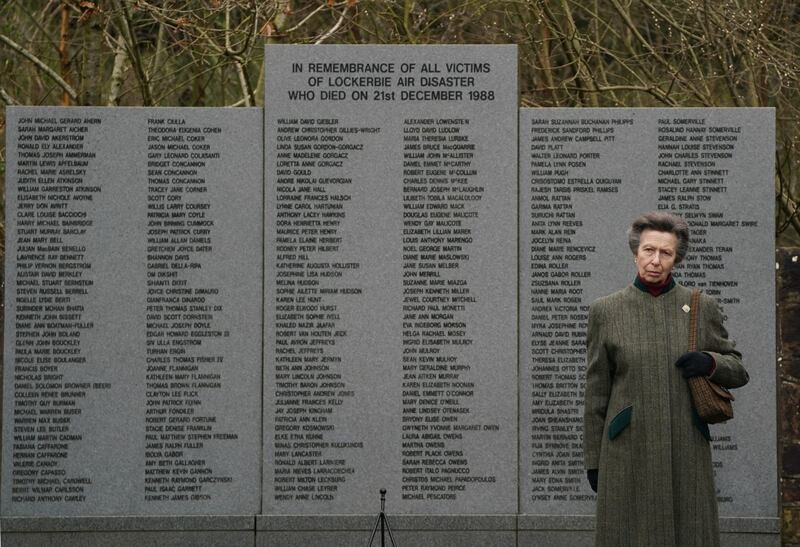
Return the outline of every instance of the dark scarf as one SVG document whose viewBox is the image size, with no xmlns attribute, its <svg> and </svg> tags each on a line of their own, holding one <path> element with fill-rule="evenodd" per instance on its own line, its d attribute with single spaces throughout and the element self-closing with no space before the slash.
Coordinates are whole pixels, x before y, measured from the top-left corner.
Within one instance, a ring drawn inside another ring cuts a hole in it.
<svg viewBox="0 0 800 547">
<path fill-rule="evenodd" d="M 636 278 L 633 285 L 642 291 L 650 294 L 655 297 L 659 296 L 668 292 L 676 286 L 676 283 L 670 274 L 665 282 L 661 284 L 655 284 L 649 283 L 644 280 L 637 274 Z"/>
</svg>

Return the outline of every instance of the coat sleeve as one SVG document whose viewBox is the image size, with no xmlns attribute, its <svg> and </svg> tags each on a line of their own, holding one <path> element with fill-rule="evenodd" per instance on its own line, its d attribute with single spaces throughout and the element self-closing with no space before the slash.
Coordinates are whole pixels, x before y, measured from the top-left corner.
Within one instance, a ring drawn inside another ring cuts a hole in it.
<svg viewBox="0 0 800 547">
<path fill-rule="evenodd" d="M 749 375 L 742 364 L 740 352 L 735 349 L 735 342 L 729 339 L 727 331 L 724 326 L 722 313 L 718 304 L 713 298 L 706 298 L 702 303 L 705 334 L 703 338 L 703 346 L 700 350 L 711 355 L 715 361 L 716 367 L 710 379 L 722 386 L 728 388 L 736 388 L 745 385 L 749 379 Z"/>
<path fill-rule="evenodd" d="M 590 307 L 588 317 L 587 346 L 587 362 L 584 417 L 584 464 L 586 469 L 595 469 L 599 467 L 600 453 L 608 403 L 610 398 L 613 376 L 613 364 L 609 358 L 606 348 L 603 332 L 602 306 L 596 301 Z"/>
</svg>

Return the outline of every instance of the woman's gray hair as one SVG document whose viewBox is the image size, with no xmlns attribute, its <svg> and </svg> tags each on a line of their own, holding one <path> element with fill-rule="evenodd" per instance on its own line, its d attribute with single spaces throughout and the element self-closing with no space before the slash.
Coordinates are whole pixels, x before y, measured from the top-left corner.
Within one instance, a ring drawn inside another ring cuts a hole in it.
<svg viewBox="0 0 800 547">
<path fill-rule="evenodd" d="M 669 213 L 653 211 L 643 214 L 633 221 L 628 231 L 628 240 L 631 251 L 635 255 L 637 254 L 640 242 L 642 232 L 647 229 L 674 234 L 677 238 L 678 242 L 676 252 L 675 264 L 681 263 L 687 252 L 689 244 L 689 228 L 687 222 L 680 217 Z"/>
</svg>

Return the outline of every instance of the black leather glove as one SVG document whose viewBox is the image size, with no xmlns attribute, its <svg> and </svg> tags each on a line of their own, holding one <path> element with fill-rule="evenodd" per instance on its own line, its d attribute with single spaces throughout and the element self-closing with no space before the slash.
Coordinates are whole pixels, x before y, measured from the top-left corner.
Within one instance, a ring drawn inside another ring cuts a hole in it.
<svg viewBox="0 0 800 547">
<path fill-rule="evenodd" d="M 675 366 L 682 369 L 682 374 L 684 378 L 696 376 L 707 375 L 711 372 L 714 362 L 713 358 L 708 354 L 701 352 L 688 352 L 683 355 L 675 362 Z"/>
<path fill-rule="evenodd" d="M 599 474 L 598 469 L 588 469 L 587 472 L 587 478 L 591 488 L 595 493 L 597 492 L 598 482 L 598 476 Z"/>
</svg>

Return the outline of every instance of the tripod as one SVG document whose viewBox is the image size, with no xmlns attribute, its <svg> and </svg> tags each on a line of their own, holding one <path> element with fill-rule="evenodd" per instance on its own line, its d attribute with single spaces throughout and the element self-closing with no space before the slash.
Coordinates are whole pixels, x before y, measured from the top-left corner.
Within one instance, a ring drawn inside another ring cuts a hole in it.
<svg viewBox="0 0 800 547">
<path fill-rule="evenodd" d="M 397 547 L 385 513 L 385 501 L 386 489 L 380 489 L 381 501 L 381 510 L 378 516 L 367 547 L 372 547 L 379 525 L 381 531 L 380 535 L 381 539 L 380 543 L 381 547 L 386 547 L 385 538 L 385 533 L 388 532 L 389 538 L 393 547 Z"/>
</svg>

